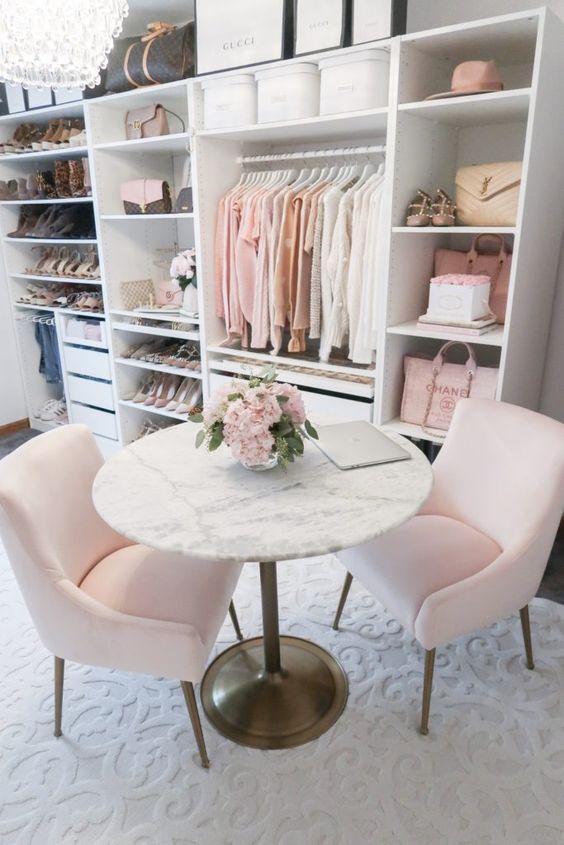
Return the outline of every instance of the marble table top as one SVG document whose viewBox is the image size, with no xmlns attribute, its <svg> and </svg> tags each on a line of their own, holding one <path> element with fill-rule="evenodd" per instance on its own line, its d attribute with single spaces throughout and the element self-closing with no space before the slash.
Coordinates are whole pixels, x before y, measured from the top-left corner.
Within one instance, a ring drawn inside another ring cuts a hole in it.
<svg viewBox="0 0 564 845">
<path fill-rule="evenodd" d="M 108 460 L 97 475 L 93 489 L 94 504 L 101 517 L 117 531 L 134 541 L 164 551 L 175 552 L 205 559 L 232 561 L 271 561 L 300 558 L 338 551 L 370 540 L 414 516 L 431 491 L 432 469 L 422 452 L 405 438 L 386 432 L 413 455 L 410 460 L 343 471 L 334 466 L 313 443 L 306 442 L 304 456 L 285 470 L 278 468 L 260 473 L 249 471 L 235 461 L 225 446 L 212 453 L 194 447 L 199 426 L 188 422 L 138 440 Z"/>
</svg>

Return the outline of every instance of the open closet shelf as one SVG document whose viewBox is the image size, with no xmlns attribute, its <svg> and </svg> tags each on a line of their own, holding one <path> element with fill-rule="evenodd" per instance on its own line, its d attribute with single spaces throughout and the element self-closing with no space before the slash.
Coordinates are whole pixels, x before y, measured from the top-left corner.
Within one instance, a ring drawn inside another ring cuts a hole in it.
<svg viewBox="0 0 564 845">
<path fill-rule="evenodd" d="M 146 413 L 152 414 L 173 420 L 184 422 L 189 422 L 186 414 L 182 415 L 172 412 L 168 412 L 161 408 L 157 408 L 153 405 L 147 406 L 142 403 L 136 403 L 130 400 L 119 399 L 119 405 L 126 408 L 129 408 Z M 194 427 L 195 434 L 197 431 L 196 427 Z"/>
<path fill-rule="evenodd" d="M 475 126 L 521 120 L 526 119 L 530 101 L 531 88 L 509 90 L 483 94 L 424 101 L 402 104 L 397 107 L 400 112 L 414 115 L 438 122 L 458 126 Z"/>
<path fill-rule="evenodd" d="M 142 220 L 146 221 L 151 220 L 163 220 L 186 219 L 193 219 L 194 215 L 193 213 L 164 213 L 160 214 L 100 214 L 100 220 L 112 220 L 117 221 L 128 220 Z"/>
<path fill-rule="evenodd" d="M 184 153 L 189 151 L 191 133 L 177 133 L 163 136 L 158 136 L 139 139 L 99 143 L 94 146 L 94 150 L 122 152 L 149 153 Z"/>
<path fill-rule="evenodd" d="M 176 312 L 155 312 L 119 309 L 111 309 L 109 313 L 113 316 L 139 318 L 172 322 L 184 322 L 188 324 L 198 325 L 200 321 L 198 317 L 194 317 Z"/>
<path fill-rule="evenodd" d="M 94 199 L 90 196 L 88 197 L 76 197 L 33 199 L 0 200 L 0 205 L 8 206 L 13 205 L 31 205 L 60 204 L 92 203 Z"/>
<path fill-rule="evenodd" d="M 386 130 L 388 115 L 388 108 L 386 108 L 323 116 L 277 123 L 261 124 L 225 129 L 198 130 L 196 135 L 203 138 L 216 138 L 253 143 L 260 142 L 317 141 L 321 142 L 341 139 L 345 137 L 351 139 L 383 134 Z"/>
<path fill-rule="evenodd" d="M 151 326 L 137 325 L 130 323 L 113 322 L 112 327 L 114 330 L 139 334 L 143 334 L 178 339 L 184 339 L 198 341 L 200 340 L 200 332 L 196 330 L 194 331 L 187 331 L 161 328 L 157 326 Z"/>
<path fill-rule="evenodd" d="M 202 379 L 202 373 L 199 371 L 195 371 L 188 368 L 171 367 L 171 366 L 141 361 L 118 357 L 114 361 L 121 365 L 176 375 L 198 379 Z"/>
<path fill-rule="evenodd" d="M 81 285 L 101 285 L 101 279 L 82 278 L 78 278 L 63 276 L 55 276 L 27 274 L 22 274 L 10 273 L 9 276 L 14 279 L 29 281 L 37 281 L 49 283 L 74 284 Z"/>
<path fill-rule="evenodd" d="M 504 326 L 498 325 L 491 330 L 481 335 L 475 336 L 469 336 L 455 332 L 449 331 L 448 326 L 443 330 L 435 329 L 427 331 L 419 328 L 416 320 L 412 320 L 395 326 L 389 326 L 386 331 L 390 334 L 403 335 L 411 337 L 432 338 L 447 341 L 451 340 L 456 341 L 465 340 L 473 344 L 477 344 L 489 346 L 502 346 L 504 339 Z"/>
<path fill-rule="evenodd" d="M 42 306 L 24 303 L 15 302 L 13 305 L 17 309 L 23 309 L 53 313 L 58 312 L 75 317 L 84 317 L 102 320 L 106 318 L 104 312 L 83 311 L 66 308 Z"/>
<path fill-rule="evenodd" d="M 30 414 L 29 419 L 30 427 L 37 430 L 42 432 L 46 432 L 54 429 L 60 427 L 60 423 L 51 422 L 42 420 Z"/>
<path fill-rule="evenodd" d="M 438 227 L 438 226 L 429 225 L 427 226 L 394 226 L 391 232 L 401 234 L 483 234 L 488 233 L 514 235 L 516 231 L 516 227 L 499 226 L 495 227 L 463 226 L 462 225 Z"/>
<path fill-rule="evenodd" d="M 310 368 L 317 370 L 343 374 L 347 375 L 374 378 L 376 370 L 352 366 L 321 362 L 315 359 L 299 358 L 293 355 L 289 356 L 274 355 L 247 350 L 233 349 L 227 346 L 208 346 L 207 352 L 232 357 L 237 357 L 251 361 L 263 362 L 265 364 L 280 364 L 288 367 L 295 366 Z"/>
<path fill-rule="evenodd" d="M 91 245 L 97 243 L 97 239 L 77 238 L 26 238 L 4 237 L 3 239 L 4 243 L 24 243 L 32 246 L 35 244 L 40 244 L 45 245 L 49 244 L 54 245 L 71 245 L 75 246 L 84 245 Z"/>
<path fill-rule="evenodd" d="M 66 159 L 80 157 L 88 155 L 88 146 L 76 146 L 64 145 L 57 149 L 20 153 L 8 153 L 0 155 L 0 163 L 17 161 L 23 163 L 27 161 L 58 159 Z"/>
<path fill-rule="evenodd" d="M 383 428 L 411 438 L 422 440 L 437 444 L 444 444 L 444 437 L 436 436 L 424 430 L 419 426 L 404 422 L 398 417 L 383 424 Z"/>
<path fill-rule="evenodd" d="M 75 118 L 82 117 L 86 100 L 78 101 L 47 106 L 30 110 L 26 112 L 13 113 L 0 116 L 0 125 L 13 123 L 17 125 L 24 120 L 35 123 L 46 122 L 50 119 L 59 117 L 68 118 Z"/>
</svg>

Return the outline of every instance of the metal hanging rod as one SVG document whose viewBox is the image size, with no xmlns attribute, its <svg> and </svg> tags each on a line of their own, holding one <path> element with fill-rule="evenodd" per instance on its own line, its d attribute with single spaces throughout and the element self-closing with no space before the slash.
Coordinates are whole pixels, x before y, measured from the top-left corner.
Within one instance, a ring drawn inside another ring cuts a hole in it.
<svg viewBox="0 0 564 845">
<path fill-rule="evenodd" d="M 297 159 L 301 160 L 319 158 L 351 156 L 378 153 L 386 153 L 386 145 L 366 145 L 364 146 L 326 149 L 322 150 L 309 150 L 297 152 L 274 153 L 259 155 L 253 155 L 241 156 L 237 158 L 237 163 L 244 164 L 279 161 L 285 161 Z"/>
<path fill-rule="evenodd" d="M 37 313 L 35 314 L 22 316 L 16 318 L 18 322 L 27 322 L 42 323 L 48 325 L 54 325 L 55 321 L 54 317 L 49 317 L 42 313 Z"/>
</svg>

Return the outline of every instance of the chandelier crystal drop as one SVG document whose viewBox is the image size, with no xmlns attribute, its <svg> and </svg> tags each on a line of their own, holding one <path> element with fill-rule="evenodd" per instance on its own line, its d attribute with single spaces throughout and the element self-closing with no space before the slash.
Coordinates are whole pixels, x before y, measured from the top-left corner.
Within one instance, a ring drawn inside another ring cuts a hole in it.
<svg viewBox="0 0 564 845">
<path fill-rule="evenodd" d="M 114 39 L 121 33 L 123 20 L 128 14 L 128 0 L 0 0 L 0 82 L 21 83 L 24 87 L 77 88 L 95 87 L 100 81 L 100 70 L 106 67 Z"/>
</svg>

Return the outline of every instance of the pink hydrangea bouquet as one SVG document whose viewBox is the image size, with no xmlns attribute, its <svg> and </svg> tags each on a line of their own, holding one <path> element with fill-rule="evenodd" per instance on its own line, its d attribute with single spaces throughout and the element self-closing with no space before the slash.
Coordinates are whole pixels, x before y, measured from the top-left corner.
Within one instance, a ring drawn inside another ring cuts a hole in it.
<svg viewBox="0 0 564 845">
<path fill-rule="evenodd" d="M 233 456 L 249 469 L 265 469 L 278 465 L 284 467 L 304 452 L 304 429 L 310 437 L 317 439 L 318 435 L 311 423 L 307 419 L 301 394 L 295 386 L 276 382 L 276 373 L 272 368 L 268 368 L 259 375 L 246 380 L 236 379 L 218 389 L 204 407 L 203 414 L 194 414 L 189 418 L 194 422 L 204 422 L 196 438 L 196 446 L 206 445 L 209 451 L 215 451 L 223 442 L 230 448 Z"/>
<path fill-rule="evenodd" d="M 178 253 L 172 260 L 170 268 L 170 275 L 172 279 L 176 280 L 183 292 L 189 284 L 197 287 L 196 265 L 195 254 L 195 248 L 184 250 Z"/>
</svg>

